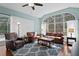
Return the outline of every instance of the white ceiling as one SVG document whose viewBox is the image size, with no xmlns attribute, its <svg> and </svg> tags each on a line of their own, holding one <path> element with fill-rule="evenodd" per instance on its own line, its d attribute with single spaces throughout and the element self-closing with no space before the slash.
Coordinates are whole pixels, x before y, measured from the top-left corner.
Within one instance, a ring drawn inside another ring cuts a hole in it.
<svg viewBox="0 0 79 59">
<path fill-rule="evenodd" d="M 22 12 L 35 17 L 39 18 L 46 14 L 50 13 L 51 12 L 52 12 L 66 8 L 71 7 L 79 7 L 79 3 L 42 3 L 43 5 L 43 7 L 37 6 L 35 6 L 35 10 L 31 10 L 33 9 L 29 6 L 23 7 L 21 6 L 25 4 L 26 3 L 4 3 L 0 4 L 0 6 L 4 6 L 4 7 L 18 11 Z"/>
</svg>

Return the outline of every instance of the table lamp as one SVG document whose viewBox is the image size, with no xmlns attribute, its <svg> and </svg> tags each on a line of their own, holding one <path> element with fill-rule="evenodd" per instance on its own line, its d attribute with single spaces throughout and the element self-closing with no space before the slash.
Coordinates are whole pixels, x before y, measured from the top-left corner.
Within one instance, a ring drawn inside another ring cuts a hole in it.
<svg viewBox="0 0 79 59">
<path fill-rule="evenodd" d="M 70 32 L 72 38 L 72 33 L 74 32 L 74 28 L 70 28 L 69 27 L 68 32 Z"/>
</svg>

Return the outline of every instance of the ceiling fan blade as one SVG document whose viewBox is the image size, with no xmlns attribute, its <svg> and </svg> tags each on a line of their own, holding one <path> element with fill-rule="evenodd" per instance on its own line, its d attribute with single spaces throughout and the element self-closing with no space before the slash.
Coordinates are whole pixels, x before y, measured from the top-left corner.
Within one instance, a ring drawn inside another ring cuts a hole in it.
<svg viewBox="0 0 79 59">
<path fill-rule="evenodd" d="M 32 9 L 35 10 L 35 8 L 36 7 L 32 6 Z"/>
<path fill-rule="evenodd" d="M 34 3 L 34 5 L 41 6 L 43 6 L 43 4 L 38 3 Z"/>
<path fill-rule="evenodd" d="M 21 7 L 29 6 L 28 5 L 28 4 L 26 4 Z"/>
</svg>

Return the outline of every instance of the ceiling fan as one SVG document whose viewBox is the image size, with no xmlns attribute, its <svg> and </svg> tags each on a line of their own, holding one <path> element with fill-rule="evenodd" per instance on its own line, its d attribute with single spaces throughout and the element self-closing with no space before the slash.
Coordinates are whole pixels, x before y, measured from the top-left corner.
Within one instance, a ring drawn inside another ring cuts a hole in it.
<svg viewBox="0 0 79 59">
<path fill-rule="evenodd" d="M 43 6 L 43 4 L 39 3 L 28 3 L 24 5 L 22 5 L 22 7 L 29 6 L 34 10 L 35 10 L 35 5 L 38 6 Z"/>
</svg>

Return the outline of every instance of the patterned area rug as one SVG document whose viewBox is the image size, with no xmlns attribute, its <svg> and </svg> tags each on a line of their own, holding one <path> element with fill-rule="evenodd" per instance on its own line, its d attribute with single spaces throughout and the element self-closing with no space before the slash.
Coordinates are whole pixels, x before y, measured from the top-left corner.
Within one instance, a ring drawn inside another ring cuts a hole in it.
<svg viewBox="0 0 79 59">
<path fill-rule="evenodd" d="M 14 56 L 57 56 L 60 51 L 63 47 L 64 46 L 60 44 L 56 44 L 52 45 L 52 48 L 51 48 L 44 46 L 41 45 L 34 42 L 34 43 L 25 44 L 24 46 L 16 51 L 14 51 Z"/>
</svg>

